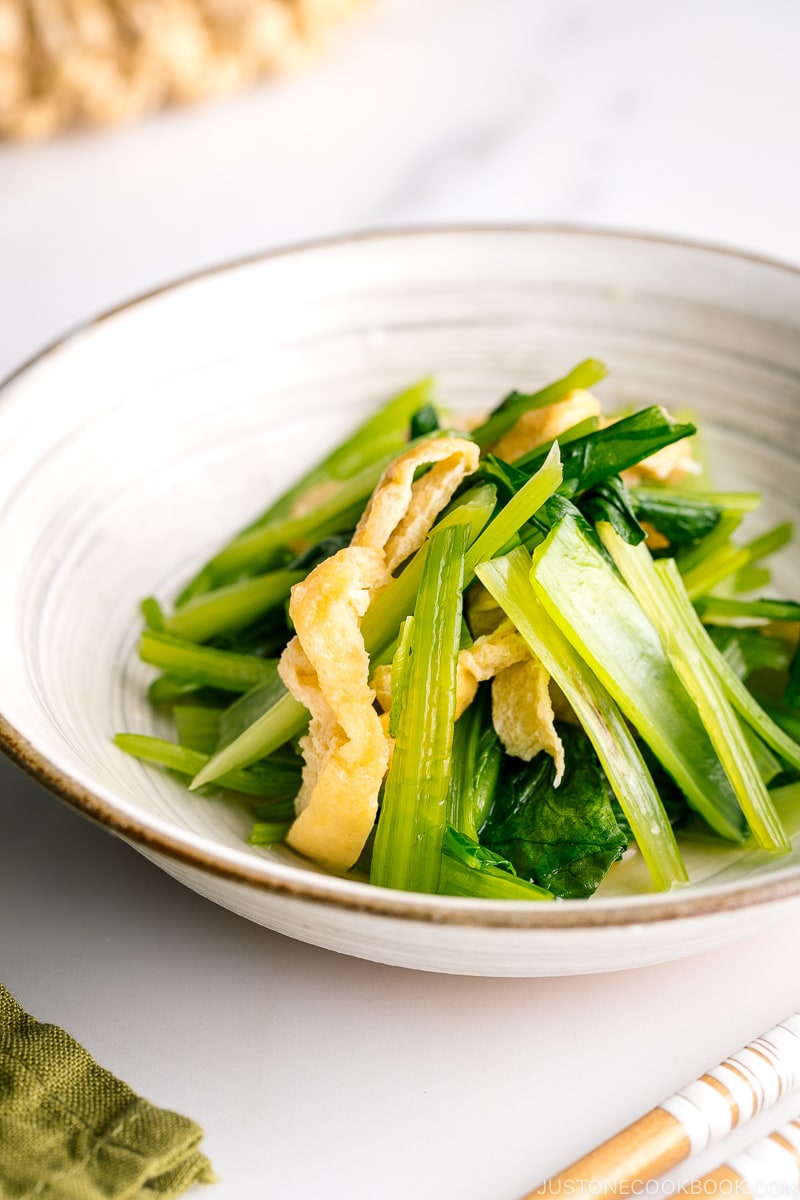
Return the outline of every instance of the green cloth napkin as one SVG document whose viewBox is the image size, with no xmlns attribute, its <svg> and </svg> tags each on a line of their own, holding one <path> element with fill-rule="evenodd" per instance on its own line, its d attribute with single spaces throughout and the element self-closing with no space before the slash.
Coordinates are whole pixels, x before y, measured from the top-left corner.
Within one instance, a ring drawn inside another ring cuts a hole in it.
<svg viewBox="0 0 800 1200">
<path fill-rule="evenodd" d="M 183 1116 L 153 1106 L 97 1064 L 83 1047 L 58 1026 L 40 1023 L 26 1013 L 0 983 L 0 1199 L 11 1200 L 129 1200 L 135 1198 L 177 1197 L 195 1182 L 214 1182 L 209 1162 L 198 1148 L 203 1135 L 198 1125 Z"/>
</svg>

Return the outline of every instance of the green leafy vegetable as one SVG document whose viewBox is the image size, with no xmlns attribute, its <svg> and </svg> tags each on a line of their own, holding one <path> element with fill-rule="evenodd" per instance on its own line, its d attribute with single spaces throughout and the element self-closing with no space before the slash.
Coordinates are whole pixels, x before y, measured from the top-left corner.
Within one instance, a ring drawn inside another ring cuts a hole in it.
<svg viewBox="0 0 800 1200">
<path fill-rule="evenodd" d="M 431 434 L 441 428 L 438 412 L 432 404 L 425 404 L 413 414 L 410 424 L 410 436 L 411 440 Z"/>
<path fill-rule="evenodd" d="M 471 436 L 483 452 L 477 472 L 460 484 L 423 543 L 376 592 L 354 598 L 371 670 L 391 663 L 391 677 L 372 681 L 390 712 L 383 718 L 393 743 L 389 770 L 367 809 L 367 826 L 347 864 L 379 886 L 489 900 L 524 901 L 590 897 L 628 846 L 636 845 L 658 890 L 673 889 L 689 881 L 674 830 L 688 847 L 698 835 L 742 843 L 750 831 L 761 846 L 779 852 L 790 846 L 780 814 L 800 788 L 800 602 L 739 596 L 769 584 L 771 555 L 785 546 L 793 530 L 786 523 L 742 543 L 741 524 L 760 499 L 752 492 L 710 491 L 706 478 L 626 487 L 622 473 L 697 430 L 654 405 L 612 422 L 592 415 L 510 463 L 488 452 L 524 413 L 555 404 L 604 378 L 604 364 L 589 359 L 538 393 L 511 392 Z M 163 672 L 148 688 L 150 702 L 174 717 L 178 742 L 134 734 L 117 735 L 120 749 L 185 777 L 193 791 L 218 795 L 251 813 L 250 846 L 268 848 L 289 836 L 303 770 L 307 784 L 317 766 L 303 735 L 311 714 L 285 689 L 276 664 L 293 633 L 287 605 L 291 587 L 347 545 L 384 467 L 418 439 L 438 438 L 446 432 L 430 379 L 391 400 L 213 556 L 183 590 L 170 613 L 153 596 L 142 602 L 141 659 Z M 499 735 L 527 700 L 515 688 L 538 671 L 536 703 L 554 757 L 541 751 L 527 763 L 506 753 Z M 457 680 L 472 669 L 489 674 L 524 654 L 518 634 L 538 665 L 497 682 L 484 681 L 456 722 Z M 547 698 L 537 690 L 545 672 L 551 676 L 553 706 L 576 724 L 557 721 L 561 745 L 552 747 Z M 464 590 L 473 589 L 469 611 L 475 642 L 461 612 Z M 426 495 L 428 468 L 417 471 L 413 494 Z M 352 736 L 343 725 L 331 727 L 331 744 Z M 563 747 L 565 771 L 557 788 L 555 762 Z M 462 648 L 478 656 L 458 661 Z"/>
<path fill-rule="evenodd" d="M 800 644 L 795 650 L 794 656 L 790 665 L 789 676 L 783 699 L 785 704 L 791 707 L 800 708 Z"/>
<path fill-rule="evenodd" d="M 561 447 L 563 475 L 562 494 L 571 497 L 589 490 L 610 477 L 616 475 L 664 447 L 693 434 L 696 428 L 692 424 L 677 422 L 663 407 L 651 406 L 587 435 L 568 442 Z M 514 461 L 517 470 L 529 473 L 539 469 L 545 456 L 541 449 L 536 449 Z"/>
<path fill-rule="evenodd" d="M 440 894 L 488 899 L 511 900 L 554 900 L 554 894 L 517 876 L 511 863 L 465 835 L 448 826 L 443 841 L 443 852 L 438 887 Z"/>
<path fill-rule="evenodd" d="M 558 789 L 553 786 L 555 768 L 552 759 L 542 752 L 530 763 L 506 758 L 494 806 L 480 837 L 487 847 L 509 860 L 519 875 L 563 898 L 586 898 L 596 890 L 610 866 L 622 856 L 628 840 L 617 823 L 610 801 L 609 789 L 599 761 L 588 739 L 570 725 L 558 727 L 565 748 L 565 775 Z"/>
<path fill-rule="evenodd" d="M 628 490 L 620 478 L 615 476 L 600 483 L 584 494 L 579 503 L 579 510 L 590 523 L 595 524 L 600 521 L 607 521 L 619 536 L 631 545 L 637 545 L 645 539 L 646 533 L 640 524 L 635 513 Z"/>
<path fill-rule="evenodd" d="M 738 677 L 745 681 L 754 670 L 767 669 L 775 671 L 786 671 L 791 661 L 791 649 L 787 643 L 776 637 L 768 637 L 759 629 L 750 627 L 720 626 L 706 625 L 707 634 Z"/>
<path fill-rule="evenodd" d="M 673 548 L 693 544 L 708 536 L 717 526 L 724 512 L 724 497 L 704 497 L 696 493 L 688 493 L 664 487 L 640 486 L 630 489 L 629 494 L 632 508 L 638 519 L 649 524 L 665 537 Z"/>
</svg>

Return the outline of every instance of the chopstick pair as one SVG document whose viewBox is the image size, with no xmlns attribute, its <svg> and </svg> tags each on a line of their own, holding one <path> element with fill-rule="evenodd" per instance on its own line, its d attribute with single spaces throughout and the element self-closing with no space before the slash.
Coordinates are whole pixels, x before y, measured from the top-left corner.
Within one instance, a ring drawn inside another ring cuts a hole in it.
<svg viewBox="0 0 800 1200">
<path fill-rule="evenodd" d="M 599 1197 L 632 1194 L 669 1170 L 702 1151 L 800 1087 L 800 1011 L 791 1016 L 682 1089 L 584 1157 L 525 1196 L 523 1200 L 542 1196 Z M 796 1194 L 800 1183 L 800 1116 L 696 1183 L 720 1184 L 720 1192 L 743 1197 L 755 1194 L 764 1195 L 764 1186 L 792 1186 Z"/>
<path fill-rule="evenodd" d="M 795 1197 L 800 1191 L 800 1116 L 780 1127 L 745 1150 L 735 1155 L 719 1167 L 683 1188 L 693 1194 L 735 1196 L 743 1199 L 761 1200 L 765 1197 Z"/>
</svg>

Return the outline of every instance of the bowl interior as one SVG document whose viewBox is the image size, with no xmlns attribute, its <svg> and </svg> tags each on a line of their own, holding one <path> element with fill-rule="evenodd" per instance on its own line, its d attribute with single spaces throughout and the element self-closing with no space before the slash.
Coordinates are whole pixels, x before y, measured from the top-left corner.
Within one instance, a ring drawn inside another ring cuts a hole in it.
<svg viewBox="0 0 800 1200">
<path fill-rule="evenodd" d="M 358 893 L 360 885 L 329 878 L 284 851 L 246 847 L 247 816 L 231 805 L 191 795 L 167 774 L 129 759 L 110 744 L 116 730 L 158 732 L 158 721 L 143 696 L 153 672 L 135 659 L 139 598 L 151 593 L 168 602 L 195 567 L 382 400 L 425 374 L 436 374 L 444 401 L 464 411 L 486 410 L 511 388 L 535 388 L 589 356 L 605 359 L 612 373 L 600 389 L 609 407 L 657 403 L 696 413 L 705 432 L 715 484 L 765 493 L 752 530 L 798 516 L 798 398 L 800 391 L 800 276 L 778 266 L 704 249 L 650 240 L 563 231 L 509 230 L 422 233 L 354 239 L 254 261 L 184 283 L 106 317 L 49 352 L 7 385 L 0 402 L 0 708 L 11 747 L 108 824 L 167 853 L 253 881 Z M 800 889 L 797 849 L 788 861 L 752 853 L 724 858 L 703 851 L 689 856 L 695 891 L 736 891 L 764 878 L 789 891 Z M 625 906 L 643 881 L 635 863 L 611 876 L 594 906 Z M 800 597 L 800 563 L 791 549 L 776 560 L 775 594 Z M 464 903 L 431 897 L 431 906 L 456 910 Z M 549 920 L 540 905 L 530 921 Z"/>
</svg>

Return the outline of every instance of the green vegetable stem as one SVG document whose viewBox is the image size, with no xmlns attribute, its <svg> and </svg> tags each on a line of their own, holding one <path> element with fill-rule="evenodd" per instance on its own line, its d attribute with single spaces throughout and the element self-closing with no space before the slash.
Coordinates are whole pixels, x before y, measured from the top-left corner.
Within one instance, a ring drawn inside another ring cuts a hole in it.
<svg viewBox="0 0 800 1200">
<path fill-rule="evenodd" d="M 608 524 L 600 524 L 599 533 L 629 587 L 658 632 L 664 647 L 705 728 L 758 844 L 768 850 L 787 852 L 791 846 L 771 801 L 736 713 L 728 701 L 722 677 L 729 672 L 736 689 L 745 690 L 702 629 L 684 590 L 684 603 L 679 602 L 677 589 L 683 586 L 674 562 L 664 559 L 666 568 L 659 573 L 646 547 L 627 545 Z M 745 708 L 751 715 L 758 706 L 752 699 Z M 777 729 L 777 741 L 789 740 Z"/>
<path fill-rule="evenodd" d="M 531 649 L 561 689 L 583 727 L 596 752 L 658 889 L 663 890 L 687 882 L 687 874 L 661 799 L 634 739 L 616 704 L 584 658 L 548 613 L 531 585 L 531 557 L 520 547 L 509 555 L 478 567 L 478 576 L 515 625 Z"/>
<path fill-rule="evenodd" d="M 407 650 L 408 661 L 403 674 L 404 692 L 390 767 L 386 779 L 375 839 L 370 878 L 376 885 L 411 891 L 436 892 L 439 882 L 443 842 L 447 820 L 447 798 L 456 701 L 456 671 L 460 642 L 466 533 L 463 526 L 446 528 L 431 535 Z"/>
<path fill-rule="evenodd" d="M 577 519 L 568 515 L 559 521 L 543 544 L 533 552 L 532 586 L 546 611 L 612 695 L 617 704 L 683 790 L 689 802 L 722 837 L 741 842 L 745 829 L 741 809 L 724 769 L 699 716 L 673 666 L 650 619 L 593 540 L 589 527 L 582 528 Z"/>
</svg>

